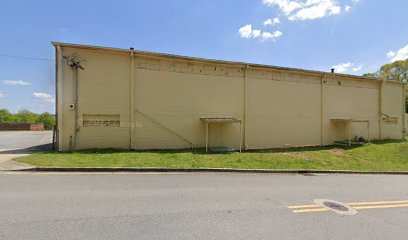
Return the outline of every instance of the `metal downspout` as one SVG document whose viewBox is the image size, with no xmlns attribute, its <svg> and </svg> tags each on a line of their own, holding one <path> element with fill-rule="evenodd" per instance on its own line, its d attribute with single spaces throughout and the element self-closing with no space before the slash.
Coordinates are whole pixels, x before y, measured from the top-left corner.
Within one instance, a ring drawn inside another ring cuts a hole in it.
<svg viewBox="0 0 408 240">
<path fill-rule="evenodd" d="M 74 130 L 74 135 L 73 150 L 75 151 L 77 148 L 78 133 L 79 129 L 78 122 L 78 70 L 77 68 L 73 68 L 74 84 L 74 109 L 75 107 L 74 114 L 74 118 L 75 122 L 74 125 L 75 129 Z"/>
<path fill-rule="evenodd" d="M 324 108 L 324 86 L 326 74 L 323 74 L 321 81 L 320 94 L 321 101 L 320 102 L 320 138 L 321 146 L 325 145 L 324 144 Z"/>
<path fill-rule="evenodd" d="M 58 61 L 58 55 L 59 53 L 57 47 L 55 49 L 55 57 L 56 61 L 55 70 L 55 99 L 56 97 L 55 104 L 55 124 L 53 128 L 52 143 L 52 150 L 55 151 L 56 144 L 57 138 L 56 140 L 56 135 L 58 123 L 58 70 L 59 66 Z"/>
<path fill-rule="evenodd" d="M 245 66 L 244 77 L 244 100 L 243 105 L 244 103 L 243 118 L 243 129 L 242 133 L 243 137 L 242 143 L 244 152 L 247 148 L 246 147 L 246 129 L 247 123 L 246 125 L 247 120 L 246 115 L 247 117 L 247 89 L 248 73 L 249 65 L 247 65 Z"/>
<path fill-rule="evenodd" d="M 62 102 L 63 104 L 62 97 L 63 99 L 62 82 L 62 76 L 63 76 L 62 72 L 63 60 L 62 49 L 60 45 L 57 45 L 56 48 L 56 123 L 55 127 L 56 131 L 56 140 L 58 149 L 56 150 L 60 151 L 62 150 L 63 144 L 61 135 L 63 124 L 63 109 Z"/>
<path fill-rule="evenodd" d="M 133 149 L 132 148 L 132 144 L 134 132 L 135 123 L 134 122 L 134 84 L 135 70 L 134 61 L 135 63 L 134 56 L 134 52 L 132 51 L 130 55 L 130 84 L 129 91 L 130 89 L 129 95 L 130 93 L 130 102 L 129 107 L 130 105 L 129 114 L 129 135 L 130 133 L 129 140 L 129 150 Z"/>
<path fill-rule="evenodd" d="M 383 93 L 385 82 L 385 80 L 382 80 L 381 83 L 379 91 L 379 140 L 382 140 L 382 129 L 383 107 Z"/>
</svg>

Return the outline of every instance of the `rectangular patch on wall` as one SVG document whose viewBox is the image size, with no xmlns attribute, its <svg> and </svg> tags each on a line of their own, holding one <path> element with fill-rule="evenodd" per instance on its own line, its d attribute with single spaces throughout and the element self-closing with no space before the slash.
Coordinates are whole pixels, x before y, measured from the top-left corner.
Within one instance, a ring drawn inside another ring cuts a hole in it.
<svg viewBox="0 0 408 240">
<path fill-rule="evenodd" d="M 385 117 L 384 119 L 384 123 L 387 124 L 398 124 L 398 117 Z"/>
<path fill-rule="evenodd" d="M 120 114 L 83 114 L 83 127 L 120 127 Z"/>
</svg>

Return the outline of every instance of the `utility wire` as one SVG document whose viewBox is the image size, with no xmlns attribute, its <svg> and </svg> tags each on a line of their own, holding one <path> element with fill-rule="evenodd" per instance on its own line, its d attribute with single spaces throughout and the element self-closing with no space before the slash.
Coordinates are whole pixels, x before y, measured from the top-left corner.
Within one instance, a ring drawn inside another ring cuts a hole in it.
<svg viewBox="0 0 408 240">
<path fill-rule="evenodd" d="M 0 56 L 3 57 L 7 57 L 21 59 L 35 60 L 46 61 L 54 61 L 54 59 L 39 58 L 31 57 L 20 56 L 12 55 L 4 54 L 0 53 Z"/>
</svg>

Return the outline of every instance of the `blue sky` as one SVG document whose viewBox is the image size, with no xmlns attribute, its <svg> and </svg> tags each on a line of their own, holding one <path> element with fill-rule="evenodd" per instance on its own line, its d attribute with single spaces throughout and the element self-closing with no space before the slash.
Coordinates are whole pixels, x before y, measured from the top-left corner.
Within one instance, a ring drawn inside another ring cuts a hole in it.
<svg viewBox="0 0 408 240">
<path fill-rule="evenodd" d="M 132 46 L 136 49 L 207 58 L 249 62 L 299 68 L 329 71 L 332 66 L 336 66 L 336 71 L 359 75 L 363 73 L 376 71 L 381 65 L 395 60 L 408 58 L 408 0 L 389 0 L 385 1 L 365 0 L 239 0 L 232 1 L 220 0 L 195 1 L 191 0 L 120 1 L 52 0 L 1 0 L 0 8 L 0 108 L 7 108 L 14 112 L 24 108 L 35 112 L 54 111 L 54 49 L 49 42 L 54 41 L 127 48 Z M 37 60 L 9 57 L 3 55 L 20 56 L 45 59 Z"/>
</svg>

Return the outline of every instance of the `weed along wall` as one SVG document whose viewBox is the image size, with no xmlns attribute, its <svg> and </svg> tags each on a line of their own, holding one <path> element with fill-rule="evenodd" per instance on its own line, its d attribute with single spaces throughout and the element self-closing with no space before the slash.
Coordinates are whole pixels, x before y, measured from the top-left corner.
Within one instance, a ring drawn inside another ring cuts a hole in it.
<svg viewBox="0 0 408 240">
<path fill-rule="evenodd" d="M 57 125 L 59 150 L 64 151 L 93 148 L 162 149 L 203 148 L 208 143 L 210 147 L 223 146 L 239 149 L 240 145 L 246 149 L 254 149 L 322 145 L 329 145 L 338 140 L 345 140 L 350 136 L 362 136 L 367 139 L 403 139 L 404 107 L 403 84 L 396 82 L 345 75 L 251 64 L 201 59 L 129 50 L 59 43 L 53 43 L 57 53 Z M 221 121 L 208 125 L 208 135 L 206 138 L 206 124 L 201 120 L 205 118 L 214 118 Z M 233 124 L 225 120 L 231 119 L 242 124 Z"/>
</svg>

